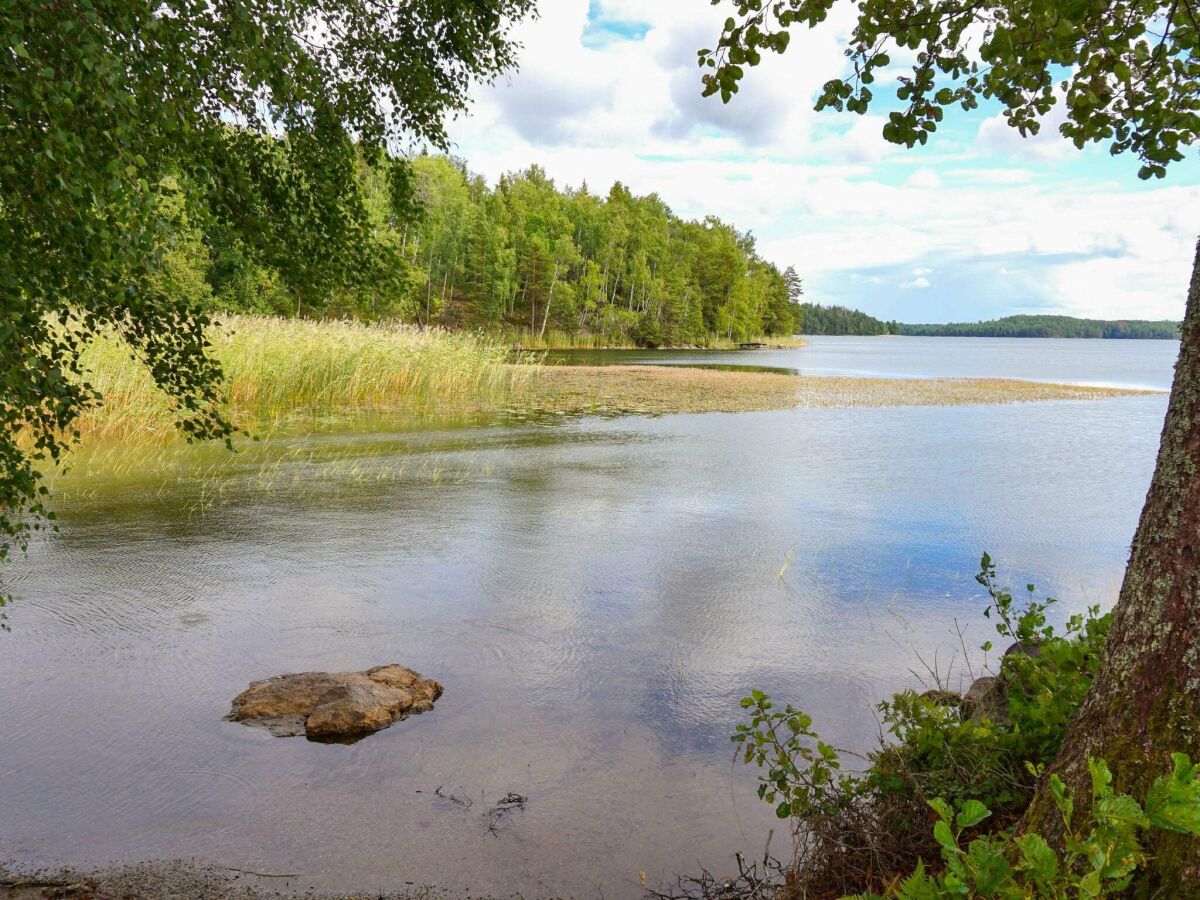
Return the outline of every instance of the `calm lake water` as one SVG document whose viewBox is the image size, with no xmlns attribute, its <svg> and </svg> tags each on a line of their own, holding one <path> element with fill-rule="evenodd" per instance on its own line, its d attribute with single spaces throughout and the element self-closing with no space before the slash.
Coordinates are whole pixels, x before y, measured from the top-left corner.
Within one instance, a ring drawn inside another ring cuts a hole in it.
<svg viewBox="0 0 1200 900">
<path fill-rule="evenodd" d="M 872 705 L 927 664 L 962 669 L 956 621 L 973 647 L 989 637 L 973 575 L 985 549 L 1017 585 L 1030 580 L 1062 599 L 1060 614 L 1113 601 L 1154 460 L 1166 397 L 981 407 L 850 409 L 497 423 L 420 432 L 386 427 L 281 440 L 232 460 L 203 449 L 155 474 L 131 457 L 131 475 L 63 484 L 62 532 L 40 541 L 4 574 L 21 601 L 9 611 L 13 633 L 0 635 L 0 856 L 29 866 L 190 857 L 261 872 L 299 874 L 268 885 L 370 890 L 422 883 L 501 894 L 636 897 L 641 871 L 652 886 L 700 866 L 728 872 L 736 849 L 761 852 L 775 818 L 754 796 L 754 773 L 732 764 L 728 736 L 739 719 L 738 699 L 757 686 L 810 711 L 828 739 L 865 749 L 877 731 Z M 800 350 L 702 355 L 703 363 L 767 365 L 810 373 L 900 376 L 979 375 L 1157 387 L 1169 386 L 1176 342 L 826 337 Z M 358 669 L 390 661 L 410 665 L 447 686 L 437 708 L 351 746 L 312 744 L 221 721 L 231 698 L 253 680 L 288 671 Z M 488 808 L 511 790 L 530 799 L 491 830 Z M 659 354 L 652 361 L 691 362 L 696 354 Z"/>
</svg>

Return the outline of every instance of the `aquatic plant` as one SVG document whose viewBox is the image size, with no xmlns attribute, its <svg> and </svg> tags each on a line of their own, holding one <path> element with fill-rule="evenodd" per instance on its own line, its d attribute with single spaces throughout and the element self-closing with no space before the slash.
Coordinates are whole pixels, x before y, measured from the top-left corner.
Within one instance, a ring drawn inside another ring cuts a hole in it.
<svg viewBox="0 0 1200 900">
<path fill-rule="evenodd" d="M 514 404 L 525 409 L 570 414 L 584 413 L 605 414 L 629 413 L 656 414 L 683 412 L 738 412 L 802 407 L 815 408 L 973 405 L 1058 400 L 1079 400 L 1150 394 L 1157 392 L 997 379 L 900 379 L 800 376 L 784 373 L 668 365 L 558 366 L 541 366 L 512 397 Z"/>
</svg>

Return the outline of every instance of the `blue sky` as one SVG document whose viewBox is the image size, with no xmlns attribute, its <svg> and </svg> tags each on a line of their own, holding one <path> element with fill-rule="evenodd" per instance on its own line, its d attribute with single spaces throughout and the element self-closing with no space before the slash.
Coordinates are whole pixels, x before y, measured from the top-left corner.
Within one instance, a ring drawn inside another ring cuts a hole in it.
<svg viewBox="0 0 1200 900">
<path fill-rule="evenodd" d="M 843 47 L 854 5 L 841 3 L 823 29 L 797 32 L 787 54 L 753 71 L 730 106 L 701 96 L 695 51 L 712 43 L 728 10 L 701 0 L 543 0 L 540 19 L 520 25 L 521 71 L 477 92 L 473 112 L 451 126 L 456 153 L 487 178 L 541 163 L 560 184 L 588 183 L 597 192 L 619 179 L 638 193 L 657 193 L 682 216 L 714 214 L 756 234 L 761 254 L 781 266 L 796 265 L 812 301 L 850 305 L 884 317 L 914 322 L 980 319 L 1024 311 L 1104 317 L 1179 318 L 1196 237 L 1200 232 L 1200 159 L 1195 151 L 1162 181 L 1139 182 L 1135 158 L 1110 156 L 1103 146 L 1079 152 L 1059 136 L 1053 119 L 1035 139 L 1022 139 L 1004 124 L 996 107 L 950 115 L 928 146 L 909 150 L 888 145 L 879 135 L 886 103 L 867 116 L 811 110 L 821 83 L 844 73 Z"/>
</svg>

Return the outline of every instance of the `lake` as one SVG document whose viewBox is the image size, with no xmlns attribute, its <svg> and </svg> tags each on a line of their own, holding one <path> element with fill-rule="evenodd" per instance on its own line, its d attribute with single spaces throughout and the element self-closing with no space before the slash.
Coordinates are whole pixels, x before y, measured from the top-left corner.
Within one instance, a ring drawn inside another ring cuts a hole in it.
<svg viewBox="0 0 1200 900">
<path fill-rule="evenodd" d="M 1004 406 L 813 409 L 774 412 L 488 422 L 467 428 L 386 428 L 282 438 L 230 461 L 211 448 L 188 451 L 158 474 L 147 474 L 132 455 L 128 475 L 62 483 L 62 532 L 40 539 L 6 571 L 12 633 L 0 635 L 0 855 L 28 866 L 192 857 L 259 872 L 298 874 L 269 884 L 361 891 L 425 883 L 499 894 L 636 897 L 642 872 L 651 886 L 700 867 L 729 872 L 734 850 L 786 849 L 786 832 L 754 795 L 754 772 L 731 762 L 739 699 L 755 686 L 809 711 L 832 742 L 865 750 L 878 733 L 873 705 L 930 665 L 958 681 L 964 652 L 990 637 L 974 575 L 985 549 L 1015 585 L 1032 581 L 1061 600 L 1058 615 L 1114 600 L 1151 472 L 1166 405 L 1166 395 Z M 991 376 L 1139 387 L 1169 387 L 1177 342 L 936 338 L 819 338 L 803 349 L 738 353 L 573 353 L 574 360 L 767 366 L 815 374 L 891 376 Z M 447 686 L 436 708 L 350 746 L 314 744 L 223 721 L 231 700 L 248 682 L 286 671 L 358 669 L 392 661 L 411 666 Z M 529 797 L 526 808 L 495 820 L 487 810 L 509 791 Z"/>
</svg>

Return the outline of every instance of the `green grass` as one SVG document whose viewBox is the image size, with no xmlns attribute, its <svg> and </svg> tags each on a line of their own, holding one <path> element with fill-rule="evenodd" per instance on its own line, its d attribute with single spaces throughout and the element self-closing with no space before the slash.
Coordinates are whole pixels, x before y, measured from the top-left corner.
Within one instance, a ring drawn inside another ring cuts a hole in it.
<svg viewBox="0 0 1200 900">
<path fill-rule="evenodd" d="M 430 330 L 397 325 L 367 325 L 350 322 L 293 320 L 259 317 L 230 317 L 215 325 L 209 335 L 213 354 L 224 370 L 228 412 L 240 426 L 271 427 L 295 415 L 314 416 L 369 410 L 398 410 L 430 413 L 501 402 L 526 376 L 525 370 L 511 366 L 511 352 L 502 344 L 471 333 Z M 117 438 L 154 437 L 172 434 L 175 415 L 167 398 L 117 337 L 107 335 L 86 348 L 83 359 L 89 380 L 104 398 L 101 404 L 80 418 L 77 426 L 85 438 Z"/>
</svg>

